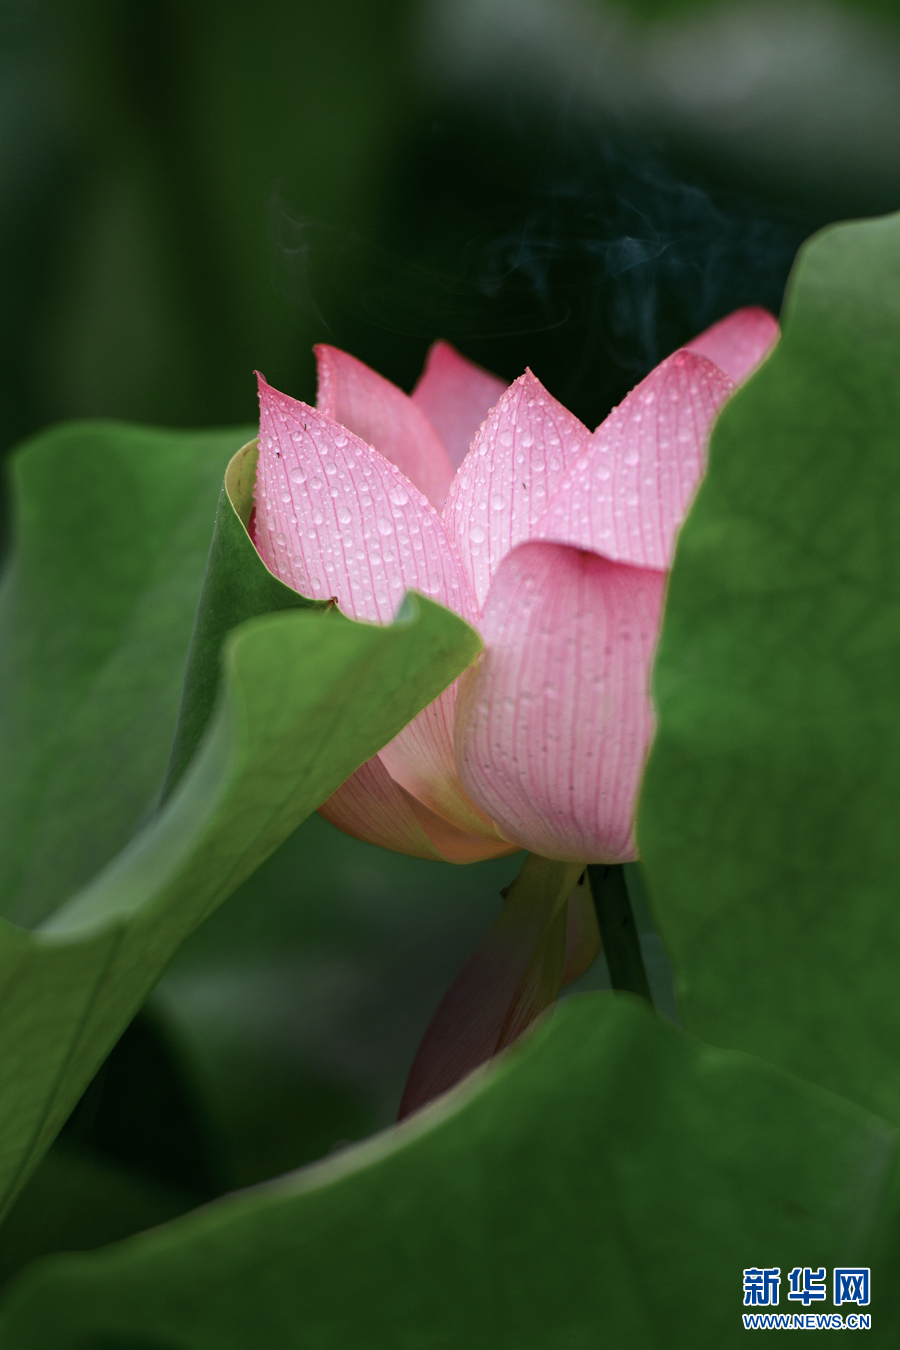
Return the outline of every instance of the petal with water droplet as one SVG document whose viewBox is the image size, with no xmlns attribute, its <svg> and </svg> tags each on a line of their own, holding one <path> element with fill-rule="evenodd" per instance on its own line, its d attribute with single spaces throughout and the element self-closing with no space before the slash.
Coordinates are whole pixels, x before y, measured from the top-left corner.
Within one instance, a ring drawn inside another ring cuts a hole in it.
<svg viewBox="0 0 900 1350">
<path fill-rule="evenodd" d="M 739 309 L 705 330 L 686 345 L 687 349 L 713 361 L 736 383 L 742 383 L 770 352 L 779 335 L 778 321 L 766 309 L 754 306 Z"/>
<path fill-rule="evenodd" d="M 549 394 L 529 370 L 508 388 L 478 433 L 456 477 L 442 517 L 469 574 L 479 605 L 483 604 L 501 559 L 517 544 L 530 536 L 537 521 L 544 513 L 567 467 L 590 447 L 590 433 L 580 421 Z"/>
<path fill-rule="evenodd" d="M 664 570 L 670 566 L 677 534 L 704 472 L 708 439 L 716 413 L 736 387 L 720 368 L 704 357 L 680 350 L 661 363 L 638 385 L 594 432 L 589 453 L 580 456 L 560 483 L 549 508 L 534 530 L 533 536 L 592 550 L 618 561 Z"/>
<path fill-rule="evenodd" d="M 481 424 L 507 388 L 507 383 L 465 358 L 446 342 L 438 340 L 429 351 L 423 372 L 411 395 L 412 400 L 424 413 L 441 438 L 454 469 L 461 464 Z"/>
<path fill-rule="evenodd" d="M 353 618 L 385 623 L 392 621 L 407 589 L 417 589 L 470 620 L 475 610 L 460 563 L 433 507 L 391 462 L 325 414 L 274 390 L 260 377 L 260 433 L 257 475 L 257 546 L 265 563 L 275 575 L 301 593 L 317 598 L 335 597 L 342 610 Z"/>
<path fill-rule="evenodd" d="M 317 408 L 375 448 L 390 461 L 439 509 L 445 501 L 453 475 L 453 469 L 442 441 L 424 412 L 402 390 L 355 358 L 333 346 L 319 345 L 315 348 L 318 372 Z"/>
<path fill-rule="evenodd" d="M 567 861 L 623 862 L 636 857 L 633 823 L 637 794 L 655 723 L 648 687 L 667 578 L 662 572 L 615 563 L 596 554 L 550 543 L 529 542 L 516 548 L 501 564 L 480 620 L 485 649 L 477 664 L 461 677 L 456 720 L 456 751 L 463 785 L 508 839 L 544 856 Z"/>
</svg>

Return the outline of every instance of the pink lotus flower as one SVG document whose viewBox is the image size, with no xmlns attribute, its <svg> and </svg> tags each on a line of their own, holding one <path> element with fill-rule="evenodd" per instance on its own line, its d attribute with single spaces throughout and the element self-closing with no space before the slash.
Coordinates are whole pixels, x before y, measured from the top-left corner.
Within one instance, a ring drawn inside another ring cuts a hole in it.
<svg viewBox="0 0 900 1350">
<path fill-rule="evenodd" d="M 327 346 L 317 348 L 319 387 L 317 409 L 278 393 L 259 377 L 261 416 L 254 541 L 266 565 L 284 582 L 310 597 L 333 597 L 344 613 L 359 620 L 389 623 L 407 590 L 417 590 L 457 612 L 478 629 L 485 645 L 481 659 L 319 808 L 327 819 L 356 837 L 414 856 L 468 862 L 525 849 L 565 862 L 620 862 L 636 858 L 633 822 L 637 794 L 654 724 L 649 677 L 676 536 L 702 475 L 710 427 L 723 402 L 772 347 L 778 325 L 763 309 L 737 311 L 662 362 L 593 433 L 549 394 L 529 370 L 509 387 L 438 341 L 411 397 L 346 353 Z"/>
</svg>

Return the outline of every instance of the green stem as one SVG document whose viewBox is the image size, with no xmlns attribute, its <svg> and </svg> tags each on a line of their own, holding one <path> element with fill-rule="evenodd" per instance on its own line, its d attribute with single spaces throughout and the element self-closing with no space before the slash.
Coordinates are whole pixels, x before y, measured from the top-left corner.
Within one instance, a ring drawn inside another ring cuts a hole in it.
<svg viewBox="0 0 900 1350">
<path fill-rule="evenodd" d="M 652 1004 L 652 999 L 622 865 L 590 864 L 587 871 L 603 945 L 613 989 L 630 992 L 644 998 Z"/>
</svg>

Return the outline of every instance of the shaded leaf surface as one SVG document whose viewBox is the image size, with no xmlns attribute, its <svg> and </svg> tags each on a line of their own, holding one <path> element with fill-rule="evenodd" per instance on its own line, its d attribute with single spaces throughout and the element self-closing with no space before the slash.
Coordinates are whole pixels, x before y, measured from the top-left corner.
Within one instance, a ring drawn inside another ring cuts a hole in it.
<svg viewBox="0 0 900 1350">
<path fill-rule="evenodd" d="M 113 1242 L 168 1220 L 196 1206 L 199 1196 L 159 1182 L 102 1154 L 60 1140 L 50 1150 L 0 1228 L 0 1283 L 6 1283 L 12 1274 L 37 1257 L 57 1251 L 87 1250 Z"/>
<path fill-rule="evenodd" d="M 83 423 L 52 429 L 28 443 L 14 458 L 15 546 L 0 600 L 0 914 L 25 927 L 39 923 L 115 854 L 153 809 L 166 764 L 179 705 L 185 660 L 209 547 L 216 498 L 228 460 L 246 432 L 171 432 L 104 423 Z"/>
<path fill-rule="evenodd" d="M 255 440 L 240 449 L 229 462 L 219 500 L 211 544 L 193 630 L 175 736 L 162 795 L 167 798 L 194 754 L 211 716 L 220 679 L 220 652 L 228 632 L 240 623 L 261 614 L 291 609 L 325 609 L 326 602 L 311 600 L 284 584 L 264 566 L 247 531 L 253 509 L 257 454 Z"/>
<path fill-rule="evenodd" d="M 827 1265 L 872 1262 L 882 1240 L 880 1195 L 895 1171 L 896 1132 L 863 1111 L 745 1055 L 699 1046 L 626 996 L 589 995 L 572 1001 L 487 1077 L 394 1135 L 385 1135 L 322 1165 L 233 1197 L 95 1256 L 59 1258 L 26 1272 L 9 1292 L 0 1317 L 5 1346 L 19 1350 L 52 1344 L 56 1350 L 137 1334 L 192 1350 L 263 1345 L 321 1350 L 352 1345 L 401 1350 L 424 1346 L 466 1347 L 682 1346 L 743 1344 L 741 1270 L 752 1263 L 792 1267 L 800 1250 Z M 897 1332 L 881 1317 L 882 1344 Z"/>
<path fill-rule="evenodd" d="M 187 1058 L 194 1084 L 222 1146 L 229 1186 L 250 1185 L 319 1158 L 337 1143 L 360 1139 L 395 1122 L 403 1088 L 418 1044 L 448 986 L 501 909 L 501 892 L 521 867 L 522 855 L 461 867 L 388 852 L 341 833 L 315 812 L 184 944 L 152 996 L 151 1007 Z"/>
<path fill-rule="evenodd" d="M 679 541 L 655 678 L 660 722 L 645 782 L 638 830 L 657 921 L 676 968 L 679 1007 L 685 1026 L 713 1043 L 750 1050 L 900 1122 L 900 908 L 896 902 L 900 867 L 900 683 L 900 217 L 828 228 L 805 246 L 790 283 L 781 341 L 770 359 L 728 406 L 713 434 L 709 472 Z"/>
<path fill-rule="evenodd" d="M 34 935 L 8 925 L 0 926 L 0 1004 L 4 1013 L 0 1087 L 0 1167 L 8 1200 L 52 1140 L 88 1080 L 186 936 L 344 779 L 453 679 L 478 651 L 478 637 L 456 616 L 424 599 L 409 599 L 407 617 L 386 628 L 357 624 L 335 613 L 302 612 L 264 617 L 245 626 L 229 641 L 224 691 L 213 725 L 188 773 L 159 816 L 96 878 Z"/>
<path fill-rule="evenodd" d="M 16 922 L 0 921 L 0 1201 L 8 1205 L 54 1137 L 95 1071 L 186 936 L 342 781 L 460 673 L 479 649 L 478 638 L 462 621 L 429 601 L 410 599 L 402 621 L 378 629 L 314 610 L 257 620 L 233 639 L 215 721 L 190 769 L 159 815 L 151 817 L 165 765 L 212 522 L 213 485 L 236 438 L 233 433 L 181 434 L 89 425 L 50 432 L 19 455 L 19 538 L 4 594 L 0 729 L 5 751 L 3 786 L 7 912 Z M 199 706 L 205 718 L 217 681 L 209 679 L 227 627 L 272 600 L 270 578 L 229 504 L 243 539 L 243 555 L 213 550 L 211 574 L 221 596 L 242 567 L 251 576 L 214 615 L 217 626 L 195 666 L 205 681 Z"/>
</svg>

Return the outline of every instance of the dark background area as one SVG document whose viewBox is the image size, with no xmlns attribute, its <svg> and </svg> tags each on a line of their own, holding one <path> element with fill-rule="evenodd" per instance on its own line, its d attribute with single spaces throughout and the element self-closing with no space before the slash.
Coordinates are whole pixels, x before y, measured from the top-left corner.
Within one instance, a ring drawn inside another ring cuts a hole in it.
<svg viewBox="0 0 900 1350">
<path fill-rule="evenodd" d="M 594 424 L 658 358 L 738 303 L 777 305 L 791 260 L 801 238 L 834 216 L 892 206 L 892 164 L 854 184 L 844 172 L 790 178 L 737 153 L 702 153 L 696 138 L 599 105 L 590 85 L 589 41 L 554 66 L 539 44 L 522 54 L 503 43 L 504 6 L 487 68 L 467 73 L 464 53 L 447 64 L 448 39 L 432 14 L 455 6 L 340 0 L 326 6 L 270 0 L 252 5 L 194 0 L 7 0 L 0 12 L 0 287 L 5 315 L 1 361 L 5 446 L 55 418 L 100 415 L 179 425 L 243 424 L 254 416 L 254 367 L 298 396 L 314 396 L 312 342 L 324 339 L 346 347 L 406 387 L 414 381 L 430 340 L 441 335 L 510 379 L 529 363 L 557 396 Z M 584 14 L 595 18 L 605 9 L 584 0 Z M 470 19 L 462 3 L 454 21 L 465 28 Z"/>
<path fill-rule="evenodd" d="M 3 451 L 54 419 L 101 416 L 180 426 L 248 424 L 255 419 L 254 368 L 291 395 L 314 399 L 313 342 L 334 342 L 410 389 L 436 336 L 510 380 L 527 366 L 591 427 L 664 355 L 736 306 L 760 303 L 777 312 L 797 246 L 827 221 L 900 207 L 900 46 L 893 4 L 806 5 L 510 0 L 257 0 L 252 4 L 205 0 L 6 0 L 0 7 L 0 389 Z M 464 869 L 400 858 L 347 839 L 313 818 L 187 944 L 146 1012 L 124 1036 L 0 1234 L 0 1276 L 39 1251 L 103 1242 L 170 1216 L 226 1189 L 272 1176 L 391 1122 L 414 1048 L 448 980 L 494 915 L 517 860 Z M 668 1000 L 664 957 L 643 911 L 645 951 L 660 1001 Z M 587 981 L 603 987 L 602 960 Z"/>
</svg>

